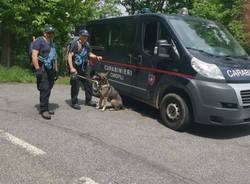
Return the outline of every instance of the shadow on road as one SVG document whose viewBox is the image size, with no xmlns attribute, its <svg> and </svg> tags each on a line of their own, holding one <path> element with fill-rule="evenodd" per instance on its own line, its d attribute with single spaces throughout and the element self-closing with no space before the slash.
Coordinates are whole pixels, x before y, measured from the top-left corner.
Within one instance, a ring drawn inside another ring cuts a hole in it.
<svg viewBox="0 0 250 184">
<path fill-rule="evenodd" d="M 192 134 L 196 136 L 209 138 L 216 139 L 229 139 L 241 137 L 250 135 L 250 125 L 227 126 L 221 126 L 205 125 L 194 123 L 186 130 L 187 133 Z M 161 124 L 163 125 L 161 121 L 160 114 L 158 110 L 150 106 L 138 101 L 132 99 L 127 97 L 123 97 L 124 104 L 126 108 L 130 109 L 139 113 L 143 116 L 145 116 L 156 120 Z"/>
<path fill-rule="evenodd" d="M 143 116 L 149 117 L 156 120 L 160 123 L 162 124 L 161 121 L 160 114 L 158 110 L 157 109 L 150 106 L 141 102 L 135 100 L 131 98 L 122 96 L 123 101 L 125 109 L 130 109 L 141 114 Z"/>
<path fill-rule="evenodd" d="M 69 106 L 73 105 L 71 104 L 71 100 L 70 99 L 66 99 L 65 102 L 65 103 Z M 82 100 L 78 100 L 78 104 L 80 105 L 84 104 L 84 101 Z"/>
<path fill-rule="evenodd" d="M 80 105 L 84 105 L 85 104 L 85 100 L 78 99 L 78 104 Z M 66 99 L 65 102 L 67 105 L 71 106 L 71 99 Z"/>
<path fill-rule="evenodd" d="M 54 103 L 50 103 L 49 105 L 49 109 L 52 110 L 58 109 L 59 107 L 59 105 Z M 36 104 L 35 107 L 36 108 L 39 113 L 40 111 L 40 104 Z"/>
<path fill-rule="evenodd" d="M 246 125 L 228 126 L 219 126 L 195 124 L 195 123 L 191 125 L 191 126 L 187 132 L 194 135 L 202 137 L 210 138 L 215 139 L 230 139 L 247 136 L 250 135 L 250 125 Z"/>
</svg>

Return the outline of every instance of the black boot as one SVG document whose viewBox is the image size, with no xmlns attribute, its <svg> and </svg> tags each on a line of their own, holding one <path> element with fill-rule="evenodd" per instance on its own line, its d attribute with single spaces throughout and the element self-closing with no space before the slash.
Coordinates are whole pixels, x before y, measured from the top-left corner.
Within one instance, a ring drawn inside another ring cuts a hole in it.
<svg viewBox="0 0 250 184">
<path fill-rule="evenodd" d="M 97 104 L 91 101 L 85 101 L 85 105 L 88 106 L 95 107 L 96 105 Z"/>
<path fill-rule="evenodd" d="M 80 110 L 81 108 L 79 104 L 73 104 L 71 105 L 72 107 L 73 108 L 77 110 Z"/>
<path fill-rule="evenodd" d="M 52 110 L 50 110 L 48 111 L 50 115 L 54 115 L 56 113 Z"/>
<path fill-rule="evenodd" d="M 51 116 L 48 111 L 45 111 L 41 113 L 41 116 L 45 119 L 50 120 L 51 118 Z"/>
</svg>

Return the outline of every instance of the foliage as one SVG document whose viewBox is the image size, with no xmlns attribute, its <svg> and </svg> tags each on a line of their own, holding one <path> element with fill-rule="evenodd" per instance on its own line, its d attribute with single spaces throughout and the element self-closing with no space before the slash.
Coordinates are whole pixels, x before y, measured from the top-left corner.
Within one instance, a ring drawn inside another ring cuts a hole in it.
<svg viewBox="0 0 250 184">
<path fill-rule="evenodd" d="M 179 1 L 173 0 L 137 0 L 133 1 L 129 0 L 120 0 L 120 3 L 124 5 L 128 12 L 133 15 L 133 14 L 140 13 L 145 8 L 150 8 L 152 12 L 169 13 L 178 13 L 182 7 L 186 7 L 190 10 L 190 14 L 195 16 L 202 17 L 208 19 L 214 20 L 221 23 L 227 27 L 231 33 L 235 36 L 237 40 L 239 40 L 242 45 L 246 47 L 246 41 L 244 33 L 244 26 L 242 20 L 242 7 L 246 1 L 244 0 L 177 0 Z"/>
<path fill-rule="evenodd" d="M 242 45 L 246 47 L 246 44 L 244 34 L 244 30 L 243 23 L 241 19 L 242 16 L 241 11 L 243 7 L 241 6 L 244 5 L 244 0 L 202 0 L 204 1 L 198 0 L 193 0 L 193 9 L 191 10 L 191 14 L 208 19 L 214 20 L 221 23 L 226 26 L 229 30 L 234 36 Z"/>
<path fill-rule="evenodd" d="M 19 82 L 26 83 L 35 82 L 35 78 L 33 73 L 28 69 L 24 69 L 18 66 L 14 66 L 10 68 L 7 68 L 0 65 L 0 82 Z"/>
<path fill-rule="evenodd" d="M 29 69 L 25 69 L 21 67 L 17 66 L 13 66 L 9 68 L 5 67 L 4 67 L 0 65 L 0 83 L 14 82 L 27 83 L 35 83 L 36 81 L 36 79 L 34 73 Z M 59 79 L 55 82 L 58 84 L 64 84 L 68 85 L 69 83 L 69 77 L 59 77 Z"/>
<path fill-rule="evenodd" d="M 52 0 L 48 1 L 42 0 L 35 0 L 37 1 L 29 0 L 24 1 L 18 0 L 0 0 L 0 15 L 1 29 L 10 31 L 14 33 L 18 36 L 28 35 L 41 32 L 41 31 L 45 24 L 50 24 L 57 28 L 58 33 L 69 31 L 71 27 L 77 25 L 82 24 L 88 20 L 93 19 L 98 17 L 100 13 L 107 12 L 113 12 L 113 14 L 119 14 L 115 6 L 115 0 L 109 0 L 104 3 L 102 1 L 94 0 L 85 0 L 87 1 L 75 0 L 70 1 L 66 0 Z"/>
<path fill-rule="evenodd" d="M 186 7 L 191 8 L 192 6 L 192 0 L 177 0 L 179 1 L 173 0 L 137 0 L 133 1 L 129 0 L 120 0 L 120 3 L 126 8 L 129 13 L 129 14 L 133 15 L 142 12 L 144 8 L 149 8 L 152 12 L 169 13 L 178 13 L 179 11 L 182 7 Z"/>
<path fill-rule="evenodd" d="M 24 0 L 26 1 L 18 0 L 0 0 L 0 48 L 4 48 L 3 38 L 4 38 L 6 33 L 11 34 L 11 51 L 12 61 L 12 65 L 15 64 L 25 66 L 28 61 L 27 54 L 27 48 L 33 34 L 34 35 L 39 37 L 45 24 L 52 24 L 56 29 L 56 33 L 55 40 L 60 58 L 62 53 L 61 49 L 67 39 L 67 34 L 73 27 L 85 24 L 86 21 L 97 18 L 102 13 L 112 12 L 112 15 L 116 15 L 120 14 L 116 7 L 116 0 L 70 0 L 49 0 L 51 1 L 43 0 Z"/>
</svg>

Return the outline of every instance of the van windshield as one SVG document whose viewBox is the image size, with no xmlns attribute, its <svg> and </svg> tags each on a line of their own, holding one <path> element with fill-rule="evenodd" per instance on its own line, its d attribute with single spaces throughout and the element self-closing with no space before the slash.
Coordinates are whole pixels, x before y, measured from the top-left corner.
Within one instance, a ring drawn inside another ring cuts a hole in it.
<svg viewBox="0 0 250 184">
<path fill-rule="evenodd" d="M 207 53 L 214 56 L 223 56 L 238 57 L 247 56 L 247 54 L 237 41 L 233 37 L 223 26 L 215 23 L 216 22 L 200 19 L 171 17 L 169 20 L 171 24 L 174 28 L 178 35 L 182 40 L 186 48 Z"/>
</svg>

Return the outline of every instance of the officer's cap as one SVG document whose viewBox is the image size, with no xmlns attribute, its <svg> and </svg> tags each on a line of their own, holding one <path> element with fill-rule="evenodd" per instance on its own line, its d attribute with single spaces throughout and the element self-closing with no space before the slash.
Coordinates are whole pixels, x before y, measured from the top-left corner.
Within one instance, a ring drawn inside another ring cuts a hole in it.
<svg viewBox="0 0 250 184">
<path fill-rule="evenodd" d="M 81 36 L 85 36 L 89 37 L 89 32 L 85 29 L 83 29 L 79 31 L 79 35 Z"/>
<path fill-rule="evenodd" d="M 44 28 L 44 32 L 47 33 L 54 33 L 55 31 L 55 30 L 52 26 L 48 25 L 47 24 Z"/>
</svg>

